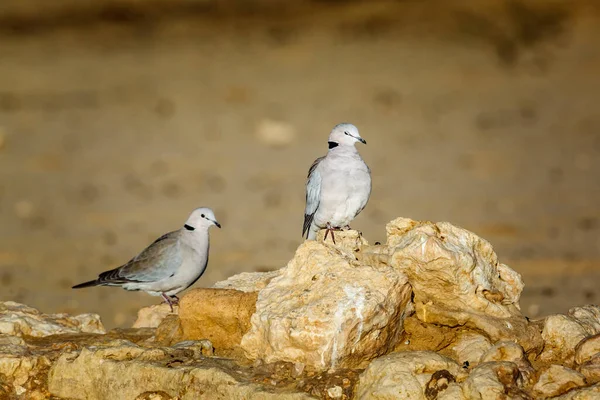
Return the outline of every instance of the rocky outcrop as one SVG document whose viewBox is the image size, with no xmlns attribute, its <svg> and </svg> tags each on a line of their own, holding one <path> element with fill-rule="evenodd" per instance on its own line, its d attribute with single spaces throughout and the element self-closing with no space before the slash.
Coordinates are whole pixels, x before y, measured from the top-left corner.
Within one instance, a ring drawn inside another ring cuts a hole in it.
<svg viewBox="0 0 600 400">
<path fill-rule="evenodd" d="M 242 338 L 241 347 L 250 359 L 259 359 L 265 362 L 286 361 L 305 364 L 321 370 L 337 367 L 356 367 L 377 356 L 391 351 L 402 332 L 403 318 L 407 314 L 411 291 L 406 276 L 389 266 L 381 265 L 372 266 L 362 263 L 355 254 L 366 244 L 355 231 L 337 233 L 336 239 L 340 247 L 310 240 L 301 245 L 293 258 L 277 277 L 273 278 L 259 294 L 256 304 L 256 312 L 252 315 L 250 331 Z"/>
<path fill-rule="evenodd" d="M 134 399 L 146 393 L 162 392 L 170 396 L 177 396 L 181 400 L 222 398 L 227 399 L 307 399 L 311 397 L 303 393 L 281 393 L 254 383 L 242 375 L 231 373 L 233 363 L 225 361 L 202 362 L 202 353 L 205 347 L 204 343 L 190 342 L 186 344 L 169 348 L 156 348 L 146 349 L 129 342 L 124 341 L 102 348 L 85 348 L 79 352 L 65 353 L 53 365 L 48 375 L 48 389 L 53 395 L 71 399 L 94 400 L 108 399 L 123 400 Z M 194 359 L 201 362 L 190 364 Z M 182 365 L 186 367 L 173 368 Z"/>
<path fill-rule="evenodd" d="M 381 357 L 371 362 L 360 378 L 356 390 L 356 399 L 426 399 L 433 396 L 434 390 L 436 396 L 448 388 L 448 385 L 458 380 L 463 380 L 467 374 L 456 362 L 451 359 L 429 351 L 417 351 L 396 353 Z M 439 382 L 443 377 L 444 383 Z"/>
<path fill-rule="evenodd" d="M 418 222 L 400 218 L 387 224 L 387 244 L 371 246 L 357 231 L 336 232 L 336 243 L 324 241 L 322 231 L 316 241 L 303 242 L 288 265 L 278 271 L 236 275 L 210 289 L 190 290 L 173 312 L 164 304 L 140 310 L 134 329 L 105 332 L 97 315 L 48 315 L 18 303 L 0 303 L 0 398 L 139 399 L 210 399 L 215 398 L 282 399 L 325 398 L 330 399 L 534 399 L 592 399 L 600 397 L 600 307 L 591 305 L 571 309 L 567 315 L 553 315 L 539 321 L 530 321 L 521 314 L 518 303 L 523 284 L 518 274 L 499 262 L 489 243 L 470 232 L 446 223 Z"/>
<path fill-rule="evenodd" d="M 97 314 L 84 314 L 76 316 L 70 316 L 66 314 L 44 314 L 33 308 L 15 302 L 8 301 L 0 303 L 0 334 L 4 334 L 16 336 L 25 336 L 40 337 L 58 334 L 69 333 L 105 333 L 105 330 Z"/>
</svg>

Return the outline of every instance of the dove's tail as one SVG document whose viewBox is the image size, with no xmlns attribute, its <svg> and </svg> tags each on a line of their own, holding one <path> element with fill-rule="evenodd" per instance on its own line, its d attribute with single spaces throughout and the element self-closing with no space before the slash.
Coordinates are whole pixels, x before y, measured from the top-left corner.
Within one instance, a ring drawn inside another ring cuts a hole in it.
<svg viewBox="0 0 600 400">
<path fill-rule="evenodd" d="M 103 284 L 97 280 L 93 280 L 91 281 L 86 282 L 73 286 L 72 289 L 77 289 L 96 286 Z"/>
</svg>

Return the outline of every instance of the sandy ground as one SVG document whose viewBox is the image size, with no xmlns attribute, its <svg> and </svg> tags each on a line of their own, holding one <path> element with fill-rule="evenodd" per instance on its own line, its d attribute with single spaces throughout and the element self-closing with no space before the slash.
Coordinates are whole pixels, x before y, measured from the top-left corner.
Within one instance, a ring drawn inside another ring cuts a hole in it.
<svg viewBox="0 0 600 400">
<path fill-rule="evenodd" d="M 586 2 L 573 2 L 571 8 L 514 6 L 476 11 L 465 7 L 429 7 L 423 2 L 373 2 L 369 5 L 315 5 L 286 16 L 253 14 L 233 15 L 196 14 L 151 21 L 42 29 L 34 32 L 0 32 L 0 299 L 23 302 L 49 312 L 99 312 L 108 326 L 128 326 L 139 307 L 159 302 L 157 298 L 113 288 L 92 288 L 74 292 L 69 287 L 125 262 L 161 233 L 179 228 L 194 207 L 212 206 L 224 229 L 212 231 L 210 269 L 196 286 L 208 286 L 235 273 L 283 267 L 301 241 L 305 173 L 314 159 L 325 153 L 328 131 L 339 121 L 355 122 L 369 145 L 359 149 L 372 170 L 374 186 L 370 203 L 353 224 L 371 242 L 385 240 L 385 223 L 398 216 L 437 221 L 446 220 L 475 232 L 492 242 L 501 260 L 523 274 L 526 285 L 522 298 L 523 311 L 533 317 L 600 300 L 600 109 L 600 12 Z"/>
</svg>

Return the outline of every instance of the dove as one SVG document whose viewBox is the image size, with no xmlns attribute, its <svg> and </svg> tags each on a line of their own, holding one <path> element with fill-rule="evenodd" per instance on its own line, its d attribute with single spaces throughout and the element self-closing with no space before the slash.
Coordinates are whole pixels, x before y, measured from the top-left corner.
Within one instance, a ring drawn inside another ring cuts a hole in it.
<svg viewBox="0 0 600 400">
<path fill-rule="evenodd" d="M 209 228 L 214 225 L 221 228 L 210 208 L 197 208 L 192 212 L 181 229 L 162 235 L 140 253 L 125 264 L 117 268 L 101 273 L 97 279 L 82 283 L 72 287 L 76 289 L 97 286 L 119 286 L 128 291 L 143 291 L 154 296 L 161 296 L 173 311 L 173 304 L 177 304 L 179 300 L 176 294 L 186 289 L 196 282 L 205 271 L 208 263 L 209 247 Z"/>
<path fill-rule="evenodd" d="M 328 141 L 329 149 L 327 155 L 316 159 L 309 169 L 306 185 L 306 203 L 302 236 L 314 241 L 318 231 L 326 227 L 325 241 L 329 232 L 335 244 L 334 230 L 350 229 L 350 223 L 365 207 L 369 199 L 372 187 L 370 170 L 359 154 L 355 146 L 357 142 L 367 144 L 355 126 L 348 123 L 343 123 L 335 126 L 329 136 Z"/>
</svg>

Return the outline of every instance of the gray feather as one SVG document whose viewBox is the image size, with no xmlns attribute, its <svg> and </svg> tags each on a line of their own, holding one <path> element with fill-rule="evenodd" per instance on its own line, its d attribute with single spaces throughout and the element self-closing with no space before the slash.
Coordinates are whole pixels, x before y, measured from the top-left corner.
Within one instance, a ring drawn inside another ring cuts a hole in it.
<svg viewBox="0 0 600 400">
<path fill-rule="evenodd" d="M 102 285 L 117 285 L 134 282 L 153 282 L 167 278 L 175 273 L 179 267 L 182 261 L 182 254 L 179 242 L 180 231 L 175 231 L 165 234 L 159 238 L 135 257 L 121 267 L 100 274 L 98 281 Z"/>
<path fill-rule="evenodd" d="M 306 185 L 306 203 L 304 217 L 303 231 L 302 236 L 307 235 L 315 214 L 318 208 L 321 188 L 321 176 L 317 168 L 319 164 L 325 157 L 325 156 L 316 159 L 311 166 L 308 173 Z"/>
</svg>

